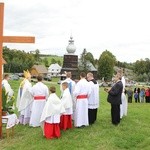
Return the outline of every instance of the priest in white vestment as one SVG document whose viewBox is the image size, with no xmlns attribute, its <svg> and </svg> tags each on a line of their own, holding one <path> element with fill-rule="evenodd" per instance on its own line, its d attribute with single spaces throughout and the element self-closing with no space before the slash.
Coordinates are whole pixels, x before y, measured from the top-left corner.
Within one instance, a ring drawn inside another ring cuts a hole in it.
<svg viewBox="0 0 150 150">
<path fill-rule="evenodd" d="M 67 82 L 63 82 L 62 85 L 63 92 L 61 100 L 61 102 L 65 109 L 65 113 L 63 113 L 63 115 L 61 117 L 60 125 L 60 129 L 64 130 L 72 128 L 72 115 L 73 111 L 72 102 L 73 104 L 71 94 L 68 87 L 68 83 Z"/>
<path fill-rule="evenodd" d="M 5 74 L 4 79 L 2 81 L 2 87 L 4 87 L 6 92 L 8 95 L 8 102 L 10 100 L 14 93 L 14 92 L 11 87 L 8 81 L 9 81 L 10 78 L 8 74 Z"/>
<path fill-rule="evenodd" d="M 122 76 L 121 81 L 123 85 L 123 89 L 121 97 L 121 100 L 122 104 L 120 106 L 120 118 L 124 117 L 122 116 L 127 116 L 127 112 L 128 104 L 127 99 L 125 93 L 125 83 L 126 85 L 125 77 L 123 75 L 124 71 L 121 69 L 117 72 L 120 73 Z"/>
<path fill-rule="evenodd" d="M 44 135 L 47 139 L 58 138 L 60 137 L 60 127 L 59 122 L 60 124 L 60 118 L 61 114 L 65 112 L 65 109 L 62 104 L 60 99 L 59 98 L 55 93 L 56 92 L 56 88 L 55 87 L 51 87 L 50 90 L 50 95 L 46 103 L 41 116 L 40 122 L 43 129 L 43 133 Z"/>
<path fill-rule="evenodd" d="M 31 76 L 28 70 L 26 71 L 24 71 L 24 77 L 25 77 L 23 81 L 21 82 L 18 92 L 16 107 L 17 107 L 19 114 L 19 120 L 20 124 L 24 124 L 24 125 L 29 123 L 31 114 L 31 107 L 33 100 L 33 99 L 29 91 L 32 87 L 32 84 L 30 82 Z"/>
<path fill-rule="evenodd" d="M 89 82 L 91 89 L 91 93 L 88 98 L 88 112 L 89 124 L 92 124 L 96 121 L 97 117 L 97 110 L 99 106 L 99 86 L 97 82 L 94 78 L 92 73 L 88 73 L 87 75 L 87 79 Z"/>
<path fill-rule="evenodd" d="M 38 82 L 32 87 L 31 91 L 30 91 L 33 97 L 33 102 L 31 110 L 31 116 L 29 125 L 33 127 L 39 127 L 41 125 L 40 122 L 41 115 L 47 99 L 49 95 L 49 91 L 47 86 L 43 83 L 42 82 L 42 76 L 38 76 L 37 78 Z"/>
<path fill-rule="evenodd" d="M 86 78 L 86 74 L 83 72 L 81 72 L 80 75 L 80 79 L 78 83 L 76 84 L 75 88 L 74 95 L 76 98 L 76 107 L 75 111 L 74 126 L 77 127 L 87 126 L 89 125 L 88 116 L 88 98 L 91 92 L 91 86 L 90 88 L 88 81 L 84 78 Z"/>
</svg>

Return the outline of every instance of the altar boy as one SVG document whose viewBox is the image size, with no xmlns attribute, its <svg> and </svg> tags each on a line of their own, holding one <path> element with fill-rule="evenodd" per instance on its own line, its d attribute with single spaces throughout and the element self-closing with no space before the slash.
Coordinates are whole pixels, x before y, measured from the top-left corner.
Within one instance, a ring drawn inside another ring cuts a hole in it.
<svg viewBox="0 0 150 150">
<path fill-rule="evenodd" d="M 68 83 L 67 82 L 63 82 L 62 85 L 63 92 L 61 100 L 62 104 L 63 105 L 65 109 L 65 113 L 63 113 L 63 115 L 61 117 L 60 123 L 60 127 L 62 130 L 66 130 L 67 129 L 72 128 L 72 117 L 73 111 L 72 104 L 73 106 L 72 102 L 72 98 L 68 87 Z"/>
<path fill-rule="evenodd" d="M 43 130 L 43 133 L 44 135 L 47 139 L 58 138 L 60 137 L 60 129 L 59 125 L 60 121 L 60 115 L 65 112 L 65 110 L 59 98 L 55 93 L 56 92 L 56 88 L 54 87 L 50 87 L 50 95 L 47 101 L 43 110 L 40 122 L 41 122 Z"/>
</svg>

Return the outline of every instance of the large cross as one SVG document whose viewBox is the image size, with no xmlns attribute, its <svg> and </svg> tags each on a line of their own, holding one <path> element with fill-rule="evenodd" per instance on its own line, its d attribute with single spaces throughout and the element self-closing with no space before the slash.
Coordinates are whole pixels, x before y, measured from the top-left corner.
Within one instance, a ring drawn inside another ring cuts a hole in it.
<svg viewBox="0 0 150 150">
<path fill-rule="evenodd" d="M 3 36 L 3 28 L 4 12 L 4 3 L 0 3 L 0 139 L 2 136 L 2 55 L 3 47 L 3 43 L 34 43 L 35 41 L 35 37 L 18 36 Z"/>
</svg>

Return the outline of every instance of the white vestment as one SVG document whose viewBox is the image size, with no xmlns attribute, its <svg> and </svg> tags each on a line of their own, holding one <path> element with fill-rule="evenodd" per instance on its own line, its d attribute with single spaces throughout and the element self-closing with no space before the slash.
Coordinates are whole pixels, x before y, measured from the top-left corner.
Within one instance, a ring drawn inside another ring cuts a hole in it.
<svg viewBox="0 0 150 150">
<path fill-rule="evenodd" d="M 49 91 L 47 86 L 41 82 L 36 83 L 32 88 L 31 91 L 30 91 L 32 95 L 34 100 L 33 101 L 32 107 L 31 110 L 31 116 L 29 125 L 35 127 L 41 126 L 40 125 L 40 120 L 43 110 L 44 107 L 47 99 L 49 95 Z"/>
<path fill-rule="evenodd" d="M 59 98 L 55 93 L 51 93 L 43 109 L 43 110 L 40 120 L 41 124 L 43 122 L 48 118 L 55 115 L 60 115 L 65 112 L 65 109 L 62 104 L 60 99 Z M 53 122 L 52 120 L 49 122 L 54 123 L 58 122 L 57 121 L 55 122 L 56 121 Z"/>
<path fill-rule="evenodd" d="M 21 124 L 25 124 L 29 123 L 30 118 L 31 114 L 31 107 L 33 100 L 33 99 L 29 91 L 31 89 L 32 85 L 29 81 L 28 79 L 24 79 L 23 84 L 21 87 L 19 87 L 17 99 L 16 106 L 17 107 L 20 114 L 19 115 L 19 120 Z"/>
<path fill-rule="evenodd" d="M 122 116 L 127 116 L 127 112 L 128 104 L 126 96 L 124 92 L 125 92 L 125 80 L 124 75 L 121 80 L 123 85 L 123 91 L 121 97 L 122 104 L 120 106 L 120 118 L 124 117 Z"/>
<path fill-rule="evenodd" d="M 76 127 L 80 127 L 84 125 L 87 126 L 89 125 L 88 118 L 88 98 L 91 92 L 90 84 L 88 83 L 86 79 L 82 79 L 76 84 L 74 92 L 74 96 L 76 97 L 76 107 L 75 111 L 74 126 Z"/>
<path fill-rule="evenodd" d="M 64 115 L 72 115 L 73 111 L 72 104 L 73 104 L 72 99 L 70 92 L 68 88 L 66 88 L 63 92 L 61 100 L 61 102 L 64 107 L 66 112 L 65 111 Z"/>
<path fill-rule="evenodd" d="M 73 110 L 72 114 L 72 118 L 74 121 L 74 116 L 76 105 L 76 99 L 73 93 L 74 93 L 76 82 L 75 84 L 75 80 L 74 82 L 71 78 L 66 78 L 66 79 L 62 81 L 61 86 L 60 84 L 61 95 L 62 97 L 63 92 L 62 88 L 62 84 L 63 82 L 67 82 L 69 86 L 69 84 L 71 84 L 71 89 L 69 89 L 69 90 L 71 94 L 72 100 L 72 112 Z M 68 87 L 69 88 L 70 88 L 70 86 Z M 69 111 L 71 110 L 66 110 Z"/>
<path fill-rule="evenodd" d="M 91 109 L 95 109 L 99 107 L 99 87 L 98 83 L 96 84 L 95 84 L 91 81 L 89 81 L 90 86 L 91 88 L 91 92 L 88 98 L 88 108 Z"/>
<path fill-rule="evenodd" d="M 7 94 L 8 92 L 8 100 L 13 96 L 14 92 L 11 87 L 7 80 L 5 79 L 3 80 L 2 81 L 2 87 L 4 87 L 6 91 Z"/>
<path fill-rule="evenodd" d="M 60 123 L 60 115 L 65 112 L 65 109 L 62 104 L 61 101 L 58 96 L 54 93 L 50 94 L 50 95 L 45 105 L 40 119 L 41 127 L 43 128 L 44 121 L 45 122 L 52 124 L 55 123 Z"/>
</svg>

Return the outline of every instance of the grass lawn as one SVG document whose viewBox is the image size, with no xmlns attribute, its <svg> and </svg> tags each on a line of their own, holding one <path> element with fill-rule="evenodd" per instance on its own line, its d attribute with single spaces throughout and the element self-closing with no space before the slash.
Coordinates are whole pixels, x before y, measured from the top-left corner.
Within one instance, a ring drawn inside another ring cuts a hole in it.
<svg viewBox="0 0 150 150">
<path fill-rule="evenodd" d="M 34 128 L 27 126 L 19 125 L 15 126 L 15 133 L 14 137 L 8 138 L 7 140 L 4 128 L 3 126 L 3 134 L 4 138 L 0 142 L 0 149 L 5 150 L 79 150 L 121 150 L 127 149 L 136 150 L 150 150 L 150 104 L 140 103 L 134 103 L 129 104 L 128 109 L 128 116 L 122 119 L 120 125 L 116 126 L 111 124 L 110 111 L 110 104 L 106 100 L 107 95 L 101 87 L 100 92 L 100 107 L 98 111 L 98 117 L 97 121 L 94 125 L 83 128 L 74 128 L 65 132 L 63 130 L 61 133 L 61 138 L 51 140 L 47 140 L 42 136 L 42 132 L 41 128 Z M 15 97 L 18 89 L 19 81 L 11 81 L 10 83 L 15 92 Z M 53 85 L 57 86 L 58 96 L 59 94 L 59 85 L 54 82 L 53 81 Z M 46 85 L 50 86 L 50 82 Z"/>
</svg>

